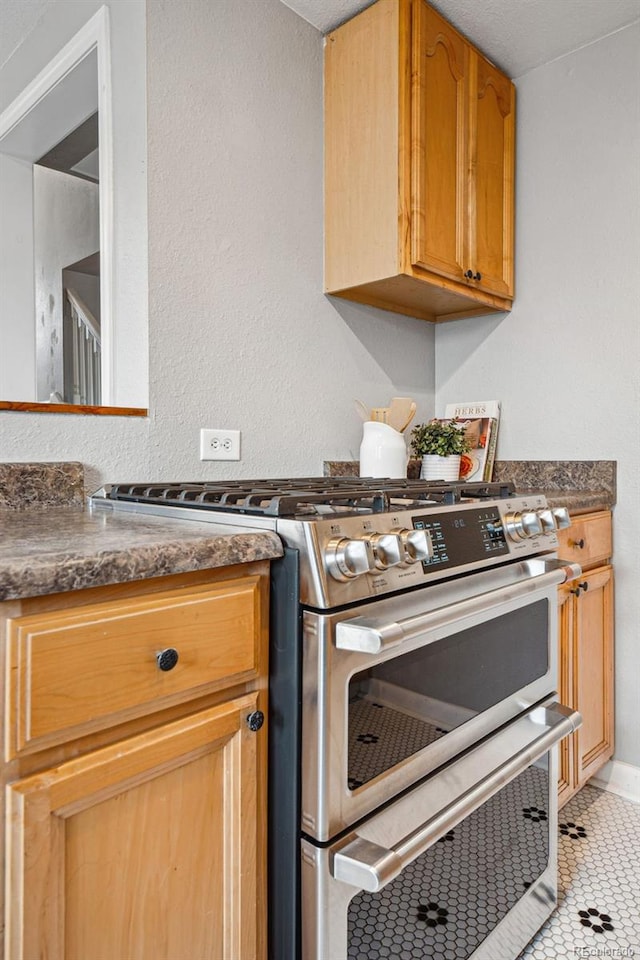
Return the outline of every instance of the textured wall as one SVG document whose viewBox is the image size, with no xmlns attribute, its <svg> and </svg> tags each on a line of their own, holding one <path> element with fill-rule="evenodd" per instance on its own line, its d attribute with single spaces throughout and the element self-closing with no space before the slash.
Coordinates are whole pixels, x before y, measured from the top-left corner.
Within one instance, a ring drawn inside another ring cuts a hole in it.
<svg viewBox="0 0 640 960">
<path fill-rule="evenodd" d="M 185 477 L 262 476 L 321 474 L 323 459 L 357 454 L 362 430 L 353 406 L 354 396 L 377 405 L 395 395 L 416 395 L 424 415 L 433 410 L 433 327 L 427 323 L 329 299 L 322 295 L 322 39 L 319 33 L 277 0 L 226 0 L 179 3 L 157 1 L 148 8 L 150 289 L 153 430 L 150 451 L 151 473 Z M 201 426 L 239 428 L 242 432 L 242 462 L 200 464 L 197 434 Z"/>
<path fill-rule="evenodd" d="M 616 622 L 617 758 L 640 766 L 640 741 L 637 712 L 640 695 L 640 610 L 638 544 L 640 540 L 638 478 L 640 474 L 639 411 L 640 301 L 640 28 L 636 24 L 518 80 L 516 284 L 516 303 L 511 315 L 445 324 L 436 329 L 437 410 L 453 399 L 501 398 L 503 415 L 498 446 L 499 459 L 614 459 L 618 461 L 618 502 L 614 514 L 614 555 L 616 578 Z"/>
</svg>

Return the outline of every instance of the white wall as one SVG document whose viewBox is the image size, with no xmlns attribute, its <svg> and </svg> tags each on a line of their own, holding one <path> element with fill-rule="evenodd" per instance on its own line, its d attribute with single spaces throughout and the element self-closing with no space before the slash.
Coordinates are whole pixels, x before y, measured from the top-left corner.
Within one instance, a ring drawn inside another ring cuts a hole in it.
<svg viewBox="0 0 640 960">
<path fill-rule="evenodd" d="M 362 427 L 353 407 L 354 396 L 378 406 L 394 395 L 416 395 L 422 418 L 434 412 L 433 326 L 428 323 L 326 298 L 322 293 L 322 36 L 278 0 L 156 0 L 148 6 L 148 99 L 150 354 L 150 419 L 143 421 L 0 413 L 0 459 L 80 459 L 88 466 L 88 487 L 119 479 L 248 477 L 320 474 L 324 458 L 357 458 Z M 243 460 L 238 463 L 200 463 L 198 437 L 201 426 L 241 428 Z"/>
<path fill-rule="evenodd" d="M 532 71 L 517 81 L 518 108 L 517 159 L 516 301 L 511 315 L 443 324 L 436 331 L 436 395 L 438 412 L 449 400 L 496 397 L 502 400 L 502 420 L 498 448 L 499 459 L 614 459 L 618 461 L 618 502 L 614 512 L 614 549 L 616 604 L 616 758 L 640 766 L 640 606 L 638 546 L 640 539 L 640 433 L 637 422 L 640 405 L 640 26 L 636 24 L 562 59 Z"/>
<path fill-rule="evenodd" d="M 46 402 L 54 391 L 64 397 L 63 332 L 63 294 L 62 269 L 94 253 L 99 249 L 99 197 L 97 184 L 56 170 L 34 165 L 33 171 L 34 243 L 37 401 Z"/>
<path fill-rule="evenodd" d="M 36 369 L 33 238 L 33 192 L 31 164 L 0 154 L 0 399 L 32 401 L 36 400 Z"/>
</svg>

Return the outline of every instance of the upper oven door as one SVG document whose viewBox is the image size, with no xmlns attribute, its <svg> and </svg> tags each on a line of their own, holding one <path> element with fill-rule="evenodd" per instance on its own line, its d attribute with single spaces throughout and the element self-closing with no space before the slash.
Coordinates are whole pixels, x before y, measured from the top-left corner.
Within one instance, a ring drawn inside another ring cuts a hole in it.
<svg viewBox="0 0 640 960">
<path fill-rule="evenodd" d="M 549 559 L 529 560 L 330 615 L 305 611 L 303 623 L 302 782 L 302 831 L 317 840 L 329 839 L 494 730 L 555 691 L 557 679 L 557 584 L 580 575 L 580 567 Z"/>
</svg>

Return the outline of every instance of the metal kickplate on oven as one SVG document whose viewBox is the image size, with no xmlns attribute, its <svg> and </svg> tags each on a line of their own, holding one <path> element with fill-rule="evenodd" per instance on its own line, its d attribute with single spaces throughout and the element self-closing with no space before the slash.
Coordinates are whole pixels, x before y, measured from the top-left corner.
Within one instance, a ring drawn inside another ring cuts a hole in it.
<svg viewBox="0 0 640 960">
<path fill-rule="evenodd" d="M 547 867 L 549 855 L 549 826 L 548 822 L 549 780 L 545 769 L 533 765 L 444 836 L 378 893 L 361 892 L 351 900 L 348 911 L 348 960 L 384 960 L 395 957 L 411 960 L 467 960 Z"/>
</svg>

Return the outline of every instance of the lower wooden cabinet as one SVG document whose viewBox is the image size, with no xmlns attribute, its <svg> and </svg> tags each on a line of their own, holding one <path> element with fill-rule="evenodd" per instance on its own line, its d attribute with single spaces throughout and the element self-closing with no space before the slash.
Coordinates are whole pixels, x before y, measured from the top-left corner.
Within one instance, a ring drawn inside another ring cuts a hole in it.
<svg viewBox="0 0 640 960">
<path fill-rule="evenodd" d="M 197 674 L 193 701 L 167 707 L 167 689 L 162 711 L 98 732 L 88 721 L 88 737 L 35 753 L 29 740 L 15 758 L 15 739 L 8 735 L 5 748 L 6 855 L 5 860 L 5 958 L 12 960 L 126 960 L 261 960 L 266 954 L 266 772 L 266 648 L 267 577 L 255 576 L 183 588 L 191 600 L 172 635 L 161 639 L 184 651 L 184 670 Z M 221 618 L 226 596 L 233 610 L 247 589 L 254 597 L 250 614 L 218 634 L 208 617 L 208 598 L 217 603 L 215 623 Z M 239 683 L 233 652 L 236 638 L 242 649 L 250 620 L 255 681 Z M 234 665 L 226 692 L 218 670 L 211 668 L 213 694 L 203 696 L 204 668 L 194 668 L 207 655 L 212 665 L 224 657 Z M 199 651 L 187 652 L 184 628 L 191 608 L 205 611 L 205 626 L 199 630 Z M 167 578 L 173 589 L 144 595 L 145 611 L 170 602 L 172 611 L 180 598 L 179 578 Z M 19 637 L 17 626 L 32 630 L 33 618 L 26 603 L 26 616 L 8 618 L 3 636 Z M 141 596 L 108 600 L 114 617 L 140 605 Z M 18 727 L 21 718 L 9 715 L 17 702 L 9 696 L 5 714 L 8 730 Z M 77 606 L 77 621 L 93 623 L 94 605 Z M 61 611 L 38 611 L 39 621 L 57 623 Z M 8 664 L 21 662 L 15 650 L 4 653 Z M 177 676 L 172 682 L 182 699 L 186 689 Z M 95 705 L 98 716 L 105 715 L 104 702 Z M 106 692 L 113 680 L 105 677 Z"/>
<path fill-rule="evenodd" d="M 559 803 L 564 804 L 612 757 L 614 749 L 614 672 L 613 569 L 610 564 L 596 564 L 600 559 L 611 554 L 611 515 L 605 512 L 579 518 L 581 536 L 577 536 L 575 528 L 566 531 L 566 549 L 559 548 L 562 559 L 581 559 L 584 572 L 577 582 L 562 587 L 559 591 L 559 691 L 562 702 L 579 711 L 583 718 L 582 726 L 562 743 L 560 750 Z"/>
<path fill-rule="evenodd" d="M 11 845 L 7 865 L 8 913 L 7 944 L 10 957 L 106 958 L 173 959 L 257 957 L 256 904 L 258 896 L 256 858 L 261 828 L 255 813 L 257 770 L 257 734 L 250 730 L 245 718 L 257 709 L 256 693 L 201 712 L 9 784 L 7 815 L 11 824 Z"/>
</svg>

